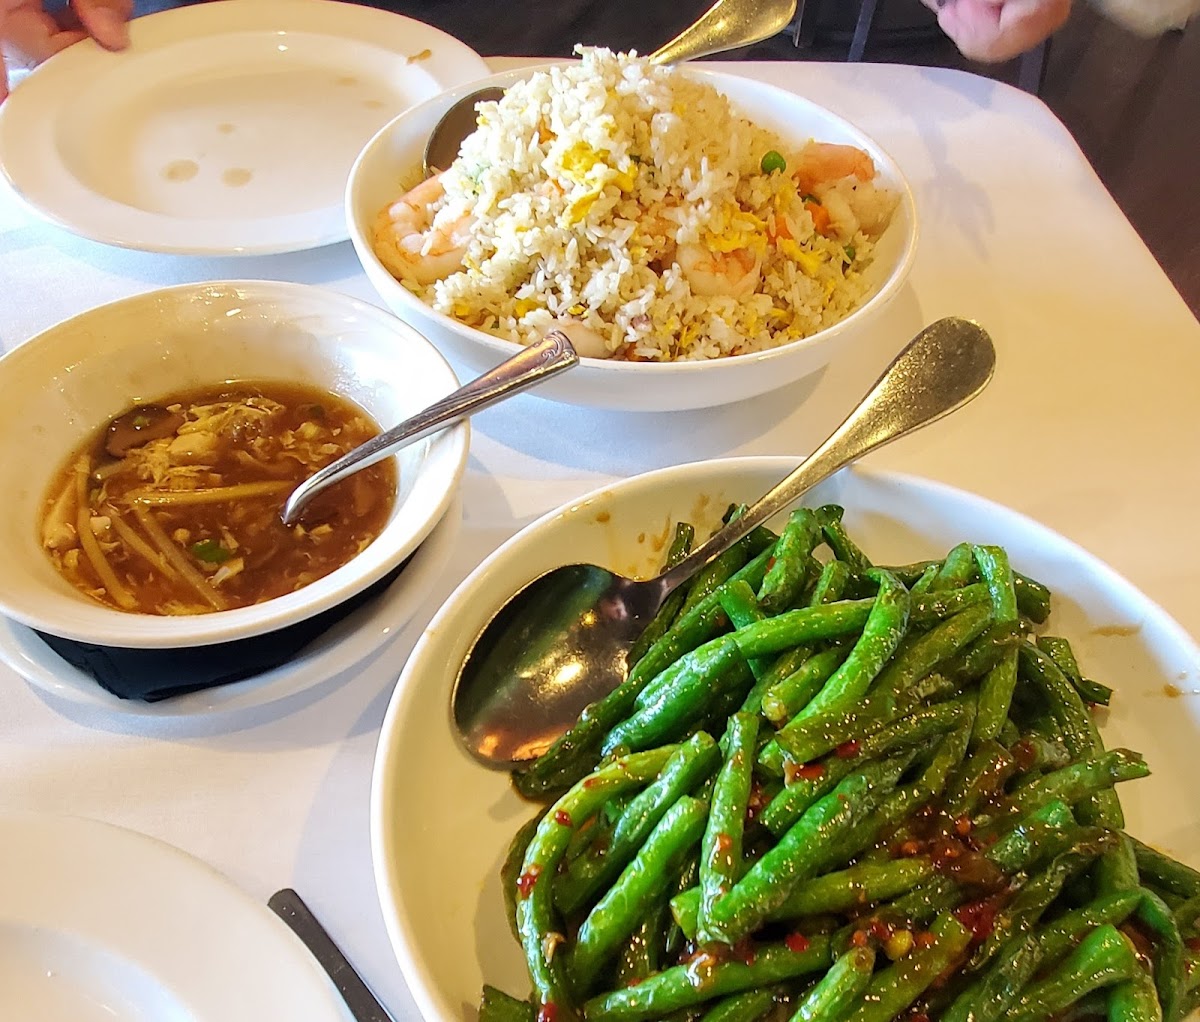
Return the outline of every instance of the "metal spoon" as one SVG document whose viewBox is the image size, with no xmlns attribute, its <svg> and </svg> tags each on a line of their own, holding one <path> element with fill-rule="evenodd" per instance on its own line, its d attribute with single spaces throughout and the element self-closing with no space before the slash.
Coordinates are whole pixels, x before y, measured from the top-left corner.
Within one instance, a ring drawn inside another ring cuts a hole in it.
<svg viewBox="0 0 1200 1022">
<path fill-rule="evenodd" d="M 307 504 L 326 488 L 359 471 L 388 457 L 404 447 L 513 395 L 537 385 L 553 376 L 578 364 L 578 357 L 567 336 L 558 330 L 551 330 L 538 342 L 521 349 L 517 354 L 415 415 L 359 446 L 312 475 L 293 490 L 279 513 L 283 523 L 290 526 L 298 520 Z"/>
<path fill-rule="evenodd" d="M 649 56 L 648 61 L 657 64 L 675 64 L 756 43 L 775 35 L 790 23 L 797 7 L 797 0 L 717 0 L 714 4 L 694 23 Z M 476 129 L 476 105 L 481 102 L 496 101 L 503 95 L 504 89 L 489 87 L 469 94 L 453 104 L 436 125 L 427 142 L 423 157 L 423 170 L 425 178 L 444 169 L 457 157 L 462 141 Z"/>
<path fill-rule="evenodd" d="M 590 563 L 564 566 L 542 575 L 510 598 L 477 637 L 460 670 L 452 695 L 452 711 L 460 739 L 473 755 L 487 765 L 506 768 L 539 755 L 575 721 L 583 708 L 625 680 L 627 651 L 672 590 L 758 526 L 788 506 L 814 485 L 871 451 L 949 414 L 976 396 L 993 375 L 995 355 L 991 339 L 978 325 L 958 318 L 941 319 L 919 333 L 897 357 L 854 411 L 801 465 L 737 519 L 725 526 L 675 567 L 647 581 L 630 580 Z"/>
</svg>

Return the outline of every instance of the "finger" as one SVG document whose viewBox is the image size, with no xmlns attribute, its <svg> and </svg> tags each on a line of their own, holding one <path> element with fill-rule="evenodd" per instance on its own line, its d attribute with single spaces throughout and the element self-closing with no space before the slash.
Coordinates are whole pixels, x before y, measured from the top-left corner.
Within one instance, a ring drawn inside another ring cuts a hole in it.
<svg viewBox="0 0 1200 1022">
<path fill-rule="evenodd" d="M 1008 0 L 999 6 L 990 0 L 956 0 L 939 13 L 939 24 L 954 41 L 962 53 L 970 59 L 992 63 L 1006 61 L 1030 49 L 1045 39 L 1064 24 L 1069 14 L 1071 0 Z"/>
<path fill-rule="evenodd" d="M 5 64 L 3 51 L 0 48 L 0 104 L 8 97 L 8 85 L 7 70 Z"/>
<path fill-rule="evenodd" d="M 23 6 L 9 12 L 4 24 L 5 44 L 17 61 L 32 66 L 44 60 L 75 42 L 85 37 L 83 32 L 61 30 L 53 18 L 38 7 Z"/>
<path fill-rule="evenodd" d="M 74 9 L 85 30 L 103 47 L 110 50 L 118 50 L 126 48 L 129 44 L 128 21 L 132 12 L 132 0 L 75 0 Z"/>
</svg>

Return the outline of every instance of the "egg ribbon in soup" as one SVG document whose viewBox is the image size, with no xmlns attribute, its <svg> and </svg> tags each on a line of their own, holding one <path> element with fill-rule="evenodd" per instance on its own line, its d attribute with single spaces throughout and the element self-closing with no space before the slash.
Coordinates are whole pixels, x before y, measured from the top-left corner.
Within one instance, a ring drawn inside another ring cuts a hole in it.
<svg viewBox="0 0 1200 1022">
<path fill-rule="evenodd" d="M 63 577 L 94 600 L 123 611 L 163 615 L 196 614 L 248 606 L 290 593 L 334 571 L 368 546 L 383 530 L 395 500 L 398 479 L 393 461 L 385 461 L 361 471 L 316 497 L 297 526 L 286 527 L 278 512 L 288 493 L 308 476 L 379 433 L 377 423 L 351 402 L 319 389 L 290 383 L 238 382 L 211 389 L 174 395 L 134 408 L 110 422 L 68 459 L 46 495 L 40 527 L 42 545 Z"/>
</svg>

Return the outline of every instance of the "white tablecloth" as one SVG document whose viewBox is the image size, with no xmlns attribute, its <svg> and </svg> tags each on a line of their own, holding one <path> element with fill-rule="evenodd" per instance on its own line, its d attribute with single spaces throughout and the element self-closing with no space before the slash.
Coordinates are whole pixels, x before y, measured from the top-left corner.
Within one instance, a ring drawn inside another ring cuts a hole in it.
<svg viewBox="0 0 1200 1022">
<path fill-rule="evenodd" d="M 28 808 L 92 816 L 154 835 L 200 856 L 260 900 L 287 884 L 300 890 L 398 1018 L 417 1017 L 388 945 L 376 901 L 368 844 L 368 790 L 376 735 L 397 674 L 421 627 L 449 591 L 483 555 L 533 517 L 584 490 L 647 469 L 719 455 L 806 452 L 831 428 L 894 353 L 922 324 L 947 313 L 974 317 L 994 335 L 1000 357 L 996 378 L 986 393 L 952 420 L 880 452 L 871 464 L 936 478 L 1013 506 L 1074 539 L 1130 578 L 1194 634 L 1200 634 L 1195 508 L 1200 492 L 1200 328 L 1064 129 L 1040 101 L 987 79 L 942 69 L 797 63 L 723 65 L 806 95 L 857 123 L 889 149 L 912 180 L 921 217 L 920 253 L 912 277 L 875 336 L 822 374 L 752 403 L 694 413 L 623 416 L 578 411 L 526 396 L 477 416 L 464 492 L 465 522 L 457 551 L 419 618 L 371 661 L 304 694 L 248 714 L 169 722 L 80 709 L 40 695 L 7 669 L 0 669 L 0 809 Z M 87 242 L 35 220 L 8 194 L 0 196 L 0 339 L 6 349 L 90 306 L 162 285 L 213 278 L 274 278 L 319 284 L 375 301 L 348 243 L 296 255 L 240 260 L 195 260 L 122 251 Z"/>
</svg>

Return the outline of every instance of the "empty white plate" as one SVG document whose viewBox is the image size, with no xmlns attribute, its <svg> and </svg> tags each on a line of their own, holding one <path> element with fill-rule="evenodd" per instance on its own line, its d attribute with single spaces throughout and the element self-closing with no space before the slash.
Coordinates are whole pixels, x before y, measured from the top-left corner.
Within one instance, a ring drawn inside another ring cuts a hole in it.
<svg viewBox="0 0 1200 1022">
<path fill-rule="evenodd" d="M 256 1022 L 275 1018 L 298 1022 L 349 1022 L 349 1014 L 334 987 L 297 937 L 263 904 L 259 904 L 210 867 L 173 847 L 134 832 L 85 819 L 31 815 L 0 816 L 0 1018 L 56 1022 Z"/>
<path fill-rule="evenodd" d="M 0 168 L 19 195 L 40 215 L 82 236 L 121 247 L 191 255 L 269 254 L 311 248 L 348 238 L 342 203 L 348 172 L 359 151 L 381 126 L 412 104 L 489 72 L 481 57 L 465 45 L 429 25 L 373 8 L 325 0 L 219 0 L 134 19 L 129 49 L 111 54 L 89 40 L 70 47 L 31 73 L 0 108 Z"/>
</svg>

